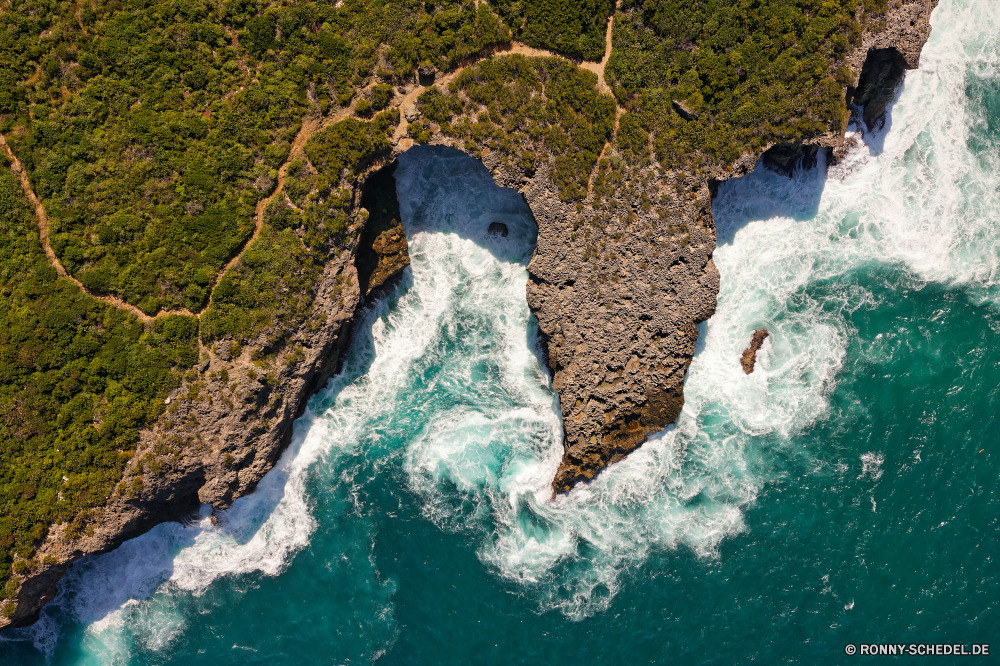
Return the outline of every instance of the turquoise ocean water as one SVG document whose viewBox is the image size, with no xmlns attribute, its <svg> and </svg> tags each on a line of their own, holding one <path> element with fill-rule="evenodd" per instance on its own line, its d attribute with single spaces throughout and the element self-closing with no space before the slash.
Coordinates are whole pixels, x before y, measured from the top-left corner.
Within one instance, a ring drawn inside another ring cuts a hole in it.
<svg viewBox="0 0 1000 666">
<path fill-rule="evenodd" d="M 165 524 L 109 554 L 76 564 L 36 626 L 0 635 L 0 664 L 426 664 L 513 663 L 848 664 L 866 658 L 844 654 L 846 643 L 991 643 L 1000 655 L 1000 501 L 1000 4 L 987 0 L 941 0 L 919 70 L 911 72 L 882 132 L 869 132 L 845 160 L 786 178 L 763 170 L 723 186 L 713 206 L 720 237 L 715 259 L 722 277 L 718 312 L 707 324 L 686 384 L 687 404 L 678 424 L 587 485 L 552 501 L 549 484 L 562 452 L 556 399 L 537 355 L 537 333 L 523 296 L 536 228 L 519 194 L 497 188 L 477 162 L 454 152 L 419 147 L 402 156 L 396 182 L 413 261 L 399 289 L 367 312 L 343 373 L 312 401 L 285 456 L 255 492 L 223 514 L 220 526 Z M 755 327 L 771 330 L 753 375 L 744 375 L 737 360 Z M 512 230 L 506 239 L 486 237 L 485 227 L 498 219 Z"/>
</svg>

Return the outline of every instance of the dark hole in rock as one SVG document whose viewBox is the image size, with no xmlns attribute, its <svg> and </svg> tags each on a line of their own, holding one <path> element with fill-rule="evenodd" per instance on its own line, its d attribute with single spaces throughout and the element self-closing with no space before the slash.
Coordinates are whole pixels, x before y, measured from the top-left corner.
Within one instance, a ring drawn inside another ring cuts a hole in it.
<svg viewBox="0 0 1000 666">
<path fill-rule="evenodd" d="M 809 169 L 815 167 L 817 163 L 818 146 L 792 143 L 779 143 L 768 149 L 762 156 L 764 166 L 776 172 L 792 177 L 795 168 L 800 162 L 803 169 Z"/>
<path fill-rule="evenodd" d="M 417 69 L 418 77 L 418 83 L 422 86 L 428 86 L 433 84 L 435 80 L 437 69 L 431 66 L 422 66 Z"/>
<path fill-rule="evenodd" d="M 896 89 L 903 77 L 907 64 L 903 56 L 897 49 L 890 47 L 882 49 L 871 49 L 868 53 L 862 71 L 857 88 L 848 93 L 848 103 L 864 107 L 863 118 L 866 126 L 870 129 L 883 126 L 885 109 L 895 96 Z"/>
<path fill-rule="evenodd" d="M 676 113 L 681 116 L 684 120 L 689 121 L 698 120 L 698 113 L 693 110 L 685 103 L 683 101 L 673 100 L 672 102 L 672 106 Z"/>
<path fill-rule="evenodd" d="M 499 222 L 492 222 L 488 228 L 488 233 L 491 235 L 499 235 L 502 237 L 508 237 L 508 230 L 507 226 L 503 223 Z"/>
</svg>

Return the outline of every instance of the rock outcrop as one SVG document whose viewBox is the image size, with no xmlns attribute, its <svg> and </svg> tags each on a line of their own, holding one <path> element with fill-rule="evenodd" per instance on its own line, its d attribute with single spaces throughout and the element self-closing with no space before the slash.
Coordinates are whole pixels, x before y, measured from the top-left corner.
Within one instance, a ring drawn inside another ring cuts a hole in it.
<svg viewBox="0 0 1000 666">
<path fill-rule="evenodd" d="M 654 164 L 627 166 L 610 202 L 601 203 L 595 184 L 606 176 L 595 170 L 586 200 L 576 205 L 561 201 L 550 178 L 552 165 L 543 158 L 528 171 L 466 148 L 434 127 L 428 143 L 451 146 L 476 155 L 490 169 L 497 183 L 522 192 L 538 223 L 538 246 L 528 268 L 527 302 L 536 315 L 561 408 L 565 432 L 563 459 L 552 485 L 555 492 L 564 492 L 618 460 L 677 418 L 684 404 L 683 383 L 695 350 L 698 324 L 714 314 L 720 277 L 711 259 L 716 241 L 711 202 L 719 182 L 751 172 L 761 153 L 747 153 L 729 168 L 697 173 L 662 169 Z M 291 438 L 293 420 L 304 411 L 306 400 L 338 370 L 359 304 L 375 295 L 409 262 L 390 167 L 373 166 L 356 184 L 350 246 L 328 259 L 306 322 L 273 357 L 251 358 L 250 352 L 223 345 L 203 351 L 196 381 L 171 394 L 166 416 L 145 432 L 117 490 L 102 511 L 94 513 L 78 538 L 66 537 L 66 525 L 53 526 L 36 552 L 33 568 L 21 578 L 15 614 L 0 620 L 0 627 L 30 622 L 55 594 L 56 584 L 72 562 L 84 556 L 108 551 L 164 521 L 188 518 L 203 502 L 221 510 L 252 489 L 273 466 Z M 857 83 L 847 91 L 847 101 L 865 105 L 865 119 L 879 120 L 898 85 L 899 68 L 914 69 L 930 30 L 929 17 L 938 0 L 915 0 L 890 9 L 888 15 L 863 34 L 862 44 L 846 57 Z M 819 148 L 840 149 L 844 136 L 832 133 L 799 143 L 769 147 L 768 166 L 788 174 L 800 162 L 806 167 Z M 413 144 L 412 139 L 397 137 L 390 160 Z M 419 71 L 421 86 L 439 79 L 435 69 Z M 408 94 L 406 120 L 419 117 Z M 678 102 L 678 113 L 694 113 Z"/>
<path fill-rule="evenodd" d="M 901 53 L 893 46 L 869 51 L 857 87 L 850 102 L 864 108 L 863 119 L 867 128 L 874 129 L 884 121 L 885 110 L 893 98 L 906 70 L 906 62 Z"/>
<path fill-rule="evenodd" d="M 740 362 L 745 374 L 749 375 L 754 371 L 755 367 L 757 353 L 769 335 L 769 331 L 765 329 L 758 329 L 753 334 L 749 345 L 745 351 L 741 354 Z"/>
<path fill-rule="evenodd" d="M 498 235 L 502 237 L 507 237 L 509 232 L 507 227 L 504 223 L 500 222 L 493 222 L 488 226 L 487 233 L 491 235 Z"/>
<path fill-rule="evenodd" d="M 356 262 L 359 290 L 364 297 L 369 297 L 378 289 L 387 287 L 391 277 L 397 275 L 410 263 L 407 242 L 396 196 L 394 173 L 398 163 L 394 162 L 371 175 L 362 188 L 361 204 L 369 215 L 359 240 Z"/>
<path fill-rule="evenodd" d="M 767 166 L 789 175 L 797 165 L 814 166 L 819 149 L 836 151 L 844 145 L 843 132 L 831 132 L 800 143 L 768 146 L 762 153 L 747 153 L 728 169 L 713 169 L 706 177 L 651 168 L 631 172 L 628 185 L 615 193 L 632 213 L 605 219 L 589 238 L 578 228 L 596 206 L 592 194 L 584 203 L 582 213 L 562 204 L 540 185 L 521 185 L 539 226 L 538 248 L 529 266 L 528 304 L 536 315 L 547 348 L 554 389 L 559 392 L 565 432 L 564 457 L 552 485 L 556 492 L 566 491 L 579 481 L 586 481 L 640 445 L 648 435 L 674 422 L 683 405 L 683 382 L 694 352 L 698 325 L 714 313 L 719 277 L 711 258 L 716 245 L 710 198 L 721 181 L 749 173 L 762 155 Z M 891 7 L 885 17 L 870 23 L 859 46 L 845 58 L 857 83 L 845 91 L 845 112 L 856 90 L 864 86 L 871 96 L 865 98 L 876 118 L 882 115 L 898 84 L 895 70 L 887 70 L 884 61 L 886 48 L 899 53 L 905 70 L 918 67 L 920 50 L 930 34 L 929 17 L 938 0 L 917 0 Z M 661 201 L 667 212 L 662 220 L 649 213 L 642 202 Z M 860 82 L 867 63 L 868 78 Z"/>
<path fill-rule="evenodd" d="M 905 3 L 893 3 L 885 18 L 876 22 L 864 33 L 861 46 L 850 53 L 845 61 L 855 74 L 855 84 L 848 87 L 846 99 L 848 105 L 853 104 L 864 108 L 863 117 L 866 126 L 871 129 L 881 126 L 886 108 L 893 98 L 906 70 L 916 69 L 919 64 L 920 53 L 930 34 L 930 15 L 939 0 L 916 0 Z"/>
</svg>

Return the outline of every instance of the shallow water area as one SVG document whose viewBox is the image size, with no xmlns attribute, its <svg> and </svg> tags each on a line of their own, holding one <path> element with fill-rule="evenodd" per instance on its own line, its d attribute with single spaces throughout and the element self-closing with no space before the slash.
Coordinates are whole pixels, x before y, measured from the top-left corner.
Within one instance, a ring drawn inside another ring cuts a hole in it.
<svg viewBox="0 0 1000 666">
<path fill-rule="evenodd" d="M 301 664 L 374 662 L 403 664 L 550 663 L 555 655 L 612 663 L 846 663 L 846 643 L 989 643 L 997 626 L 1000 442 L 1000 311 L 995 277 L 1000 250 L 1000 6 L 983 0 L 941 0 L 918 71 L 909 72 L 885 131 L 867 134 L 845 161 L 786 177 L 762 169 L 721 187 L 713 207 L 720 242 L 714 258 L 722 277 L 717 314 L 706 325 L 686 386 L 687 405 L 677 424 L 586 485 L 553 500 L 550 484 L 561 454 L 561 424 L 524 292 L 536 229 L 521 195 L 497 187 L 474 159 L 442 148 L 415 148 L 400 157 L 396 187 L 413 260 L 397 290 L 365 312 L 343 372 L 312 400 L 289 449 L 253 495 L 240 499 L 215 527 L 205 514 L 193 525 L 166 524 L 108 554 L 75 565 L 37 626 L 0 635 L 0 664 Z M 745 376 L 738 360 L 756 328 L 770 330 L 753 374 Z M 494 220 L 508 225 L 506 238 L 485 233 Z"/>
</svg>

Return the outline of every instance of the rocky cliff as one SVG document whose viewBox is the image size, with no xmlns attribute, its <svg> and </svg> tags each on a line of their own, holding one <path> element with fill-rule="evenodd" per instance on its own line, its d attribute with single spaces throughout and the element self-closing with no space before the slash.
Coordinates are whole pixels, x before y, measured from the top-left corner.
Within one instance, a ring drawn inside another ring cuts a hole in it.
<svg viewBox="0 0 1000 666">
<path fill-rule="evenodd" d="M 807 166 L 820 148 L 838 150 L 844 139 L 838 132 L 748 153 L 731 165 L 693 171 L 663 168 L 654 161 L 633 163 L 610 142 L 588 180 L 585 199 L 567 204 L 553 182 L 558 155 L 542 154 L 519 164 L 455 138 L 435 123 L 426 123 L 421 141 L 461 149 L 481 159 L 499 184 L 522 192 L 539 225 L 538 245 L 528 268 L 527 302 L 538 319 L 565 427 L 565 453 L 552 488 L 565 492 L 640 446 L 648 435 L 675 421 L 683 406 L 683 382 L 695 350 L 698 324 L 714 313 L 720 277 L 711 259 L 716 240 L 710 201 L 719 181 L 749 173 L 763 153 L 767 165 L 788 172 L 800 162 Z M 294 419 L 303 412 L 307 400 L 337 370 L 359 307 L 379 294 L 408 262 L 392 181 L 393 157 L 413 145 L 404 119 L 395 135 L 392 154 L 380 156 L 354 184 L 349 247 L 328 258 L 306 323 L 275 356 L 254 359 L 249 351 L 222 343 L 202 350 L 202 360 L 188 383 L 168 398 L 167 414 L 145 432 L 117 490 L 103 511 L 92 515 L 79 536 L 67 537 L 65 525 L 55 525 L 36 552 L 32 568 L 20 577 L 15 612 L 0 625 L 29 623 L 55 594 L 57 582 L 75 559 L 106 551 L 162 522 L 190 516 L 203 502 L 221 510 L 252 489 L 276 461 L 290 439 Z M 862 116 L 869 127 L 877 124 L 905 69 L 916 67 L 936 0 L 915 0 L 892 8 L 862 36 L 861 45 L 847 56 L 854 83 L 845 90 L 845 104 L 864 105 Z M 396 93 L 400 107 L 433 81 L 430 70 L 416 83 Z M 415 109 L 407 119 L 420 120 Z"/>
<path fill-rule="evenodd" d="M 520 186 L 539 224 L 538 248 L 529 268 L 531 278 L 526 295 L 546 342 L 554 389 L 559 392 L 565 431 L 565 453 L 552 487 L 565 492 L 579 481 L 588 480 L 676 419 L 683 405 L 683 382 L 695 350 L 696 326 L 714 313 L 720 277 L 710 258 L 715 248 L 715 230 L 711 209 L 711 194 L 721 181 L 750 172 L 763 153 L 765 163 L 789 174 L 796 165 L 813 166 L 819 148 L 838 150 L 844 143 L 844 133 L 830 133 L 802 143 L 770 145 L 761 153 L 747 153 L 729 169 L 717 168 L 702 176 L 652 166 L 631 170 L 624 186 L 616 188 L 615 197 L 625 205 L 595 224 L 581 228 L 581 221 L 601 216 L 600 198 L 592 190 L 581 209 L 560 204 L 543 177 L 521 185 L 509 176 L 498 177 L 498 183 Z M 863 106 L 862 114 L 869 128 L 880 122 L 902 79 L 903 71 L 918 67 L 920 50 L 930 34 L 929 17 L 938 0 L 922 0 L 907 4 L 898 3 L 863 35 L 861 45 L 845 58 L 856 83 L 845 89 L 845 108 Z"/>
<path fill-rule="evenodd" d="M 378 170 L 379 161 L 356 184 L 349 247 L 330 256 L 317 286 L 309 318 L 276 357 L 253 360 L 251 350 L 224 343 L 202 349 L 202 359 L 189 383 L 168 396 L 166 413 L 151 430 L 144 431 L 134 456 L 114 494 L 101 513 L 92 515 L 78 535 L 67 536 L 68 524 L 54 525 L 34 555 L 34 570 L 25 575 L 18 591 L 16 611 L 10 618 L 0 618 L 0 626 L 29 624 L 56 593 L 56 584 L 73 561 L 85 556 L 105 552 L 165 521 L 182 520 L 195 515 L 203 503 L 222 510 L 251 490 L 272 467 L 290 440 L 294 420 L 304 412 L 307 401 L 337 371 L 352 334 L 352 323 L 359 308 L 388 287 L 409 263 L 406 240 L 401 227 L 392 169 Z"/>
</svg>

